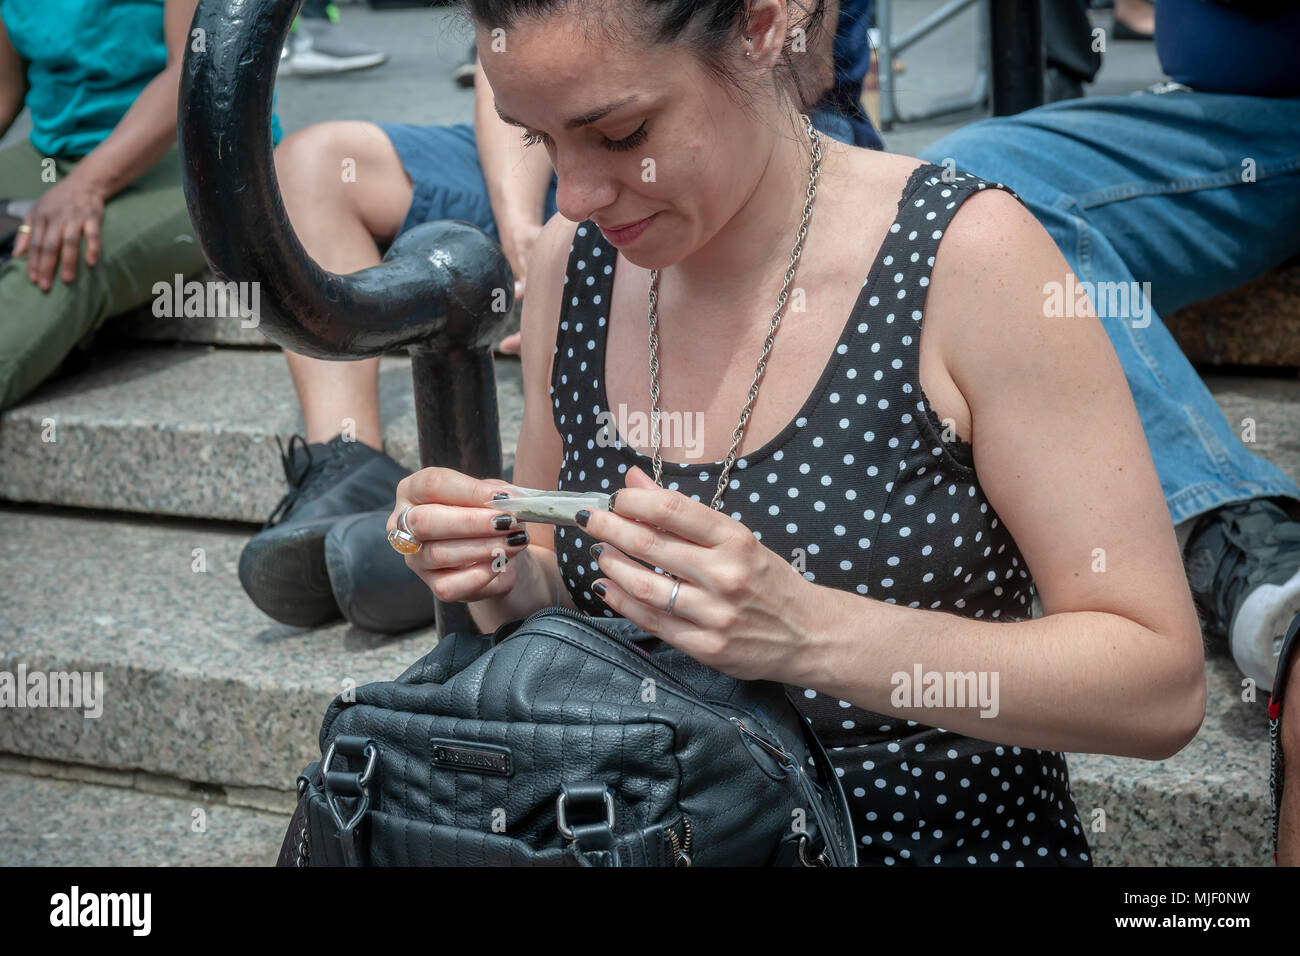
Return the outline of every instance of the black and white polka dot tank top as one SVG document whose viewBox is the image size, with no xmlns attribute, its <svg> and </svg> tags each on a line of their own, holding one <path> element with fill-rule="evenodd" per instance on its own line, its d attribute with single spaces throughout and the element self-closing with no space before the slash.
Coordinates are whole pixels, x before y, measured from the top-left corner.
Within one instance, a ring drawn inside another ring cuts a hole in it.
<svg viewBox="0 0 1300 956">
<path fill-rule="evenodd" d="M 722 509 L 745 524 L 764 545 L 796 564 L 809 580 L 885 602 L 989 620 L 1012 621 L 1028 617 L 1035 588 L 1022 556 L 980 489 L 970 445 L 945 430 L 919 388 L 919 344 L 928 283 L 944 229 L 965 199 L 984 188 L 1009 188 L 927 164 L 913 171 L 899 201 L 898 211 L 829 361 L 805 405 L 773 440 L 735 461 Z M 1063 754 L 1006 746 L 867 711 L 809 689 L 790 687 L 791 695 L 829 749 L 852 807 L 861 860 L 868 865 L 1088 865 L 1091 857 L 1069 789 Z M 653 475 L 653 462 L 626 444 L 609 409 L 604 382 L 606 331 L 617 253 L 590 220 L 577 228 L 567 267 L 551 383 L 553 417 L 565 448 L 557 488 L 613 491 L 625 486 L 624 473 L 633 464 Z M 556 557 L 576 606 L 594 616 L 613 614 L 588 587 L 599 576 L 582 529 L 560 527 L 555 530 Z M 706 503 L 712 502 L 723 462 L 663 462 L 662 484 Z M 924 671 L 942 670 L 940 662 L 920 662 Z"/>
</svg>

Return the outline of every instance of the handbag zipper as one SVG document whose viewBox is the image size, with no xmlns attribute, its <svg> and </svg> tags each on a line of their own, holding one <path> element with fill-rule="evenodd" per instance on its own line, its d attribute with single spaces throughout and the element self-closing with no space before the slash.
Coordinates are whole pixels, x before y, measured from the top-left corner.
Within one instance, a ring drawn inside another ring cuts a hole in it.
<svg viewBox="0 0 1300 956">
<path fill-rule="evenodd" d="M 297 850 L 296 867 L 302 868 L 310 865 L 310 844 L 307 824 L 304 819 L 300 834 Z"/>
<path fill-rule="evenodd" d="M 679 867 L 688 867 L 693 865 L 690 855 L 693 833 L 689 818 L 683 817 L 681 823 L 683 835 L 679 838 L 675 828 L 669 826 L 665 832 L 672 851 L 673 865 Z"/>
</svg>

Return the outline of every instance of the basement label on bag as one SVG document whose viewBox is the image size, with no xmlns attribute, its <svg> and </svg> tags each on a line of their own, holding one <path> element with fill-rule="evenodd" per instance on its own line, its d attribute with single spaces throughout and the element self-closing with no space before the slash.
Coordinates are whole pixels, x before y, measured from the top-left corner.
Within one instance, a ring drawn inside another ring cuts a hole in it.
<svg viewBox="0 0 1300 956">
<path fill-rule="evenodd" d="M 478 773 L 508 776 L 512 773 L 511 751 L 505 747 L 462 741 L 435 738 L 430 741 L 433 746 L 433 763 L 437 766 Z"/>
</svg>

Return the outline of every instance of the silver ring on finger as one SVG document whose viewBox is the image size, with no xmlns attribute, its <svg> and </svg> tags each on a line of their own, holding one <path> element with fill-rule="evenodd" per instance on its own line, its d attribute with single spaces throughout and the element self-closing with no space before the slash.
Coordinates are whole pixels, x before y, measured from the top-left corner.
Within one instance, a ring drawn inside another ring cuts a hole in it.
<svg viewBox="0 0 1300 956">
<path fill-rule="evenodd" d="M 666 610 L 666 615 L 672 615 L 681 585 L 680 579 L 674 578 L 674 583 L 668 604 Z"/>
<path fill-rule="evenodd" d="M 423 543 L 416 538 L 410 530 L 406 520 L 407 514 L 413 506 L 408 504 L 401 512 L 397 521 L 398 527 L 388 533 L 388 541 L 394 550 L 404 555 L 412 555 L 418 553 L 423 548 Z"/>
</svg>

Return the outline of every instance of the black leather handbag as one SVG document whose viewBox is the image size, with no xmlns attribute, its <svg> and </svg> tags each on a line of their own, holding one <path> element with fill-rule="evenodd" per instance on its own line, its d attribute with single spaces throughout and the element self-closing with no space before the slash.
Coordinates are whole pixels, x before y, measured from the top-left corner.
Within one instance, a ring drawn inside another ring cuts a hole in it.
<svg viewBox="0 0 1300 956">
<path fill-rule="evenodd" d="M 739 681 L 697 662 L 624 619 L 599 618 L 551 607 L 504 625 L 493 636 L 449 635 L 395 681 L 366 684 L 330 704 L 319 738 L 324 759 L 310 765 L 298 780 L 299 803 L 281 851 L 279 865 L 657 866 L 720 865 L 856 866 L 856 849 L 847 802 L 823 747 L 780 683 Z"/>
</svg>

